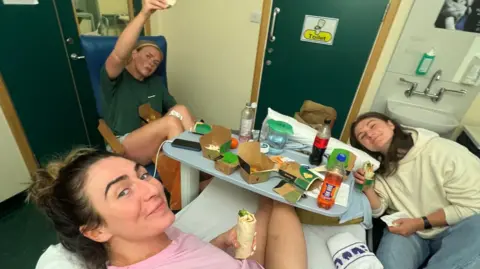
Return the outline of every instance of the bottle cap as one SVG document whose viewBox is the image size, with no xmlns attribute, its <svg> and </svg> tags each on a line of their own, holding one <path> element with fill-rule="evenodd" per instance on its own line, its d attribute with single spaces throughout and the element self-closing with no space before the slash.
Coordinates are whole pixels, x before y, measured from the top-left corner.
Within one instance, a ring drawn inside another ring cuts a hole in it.
<svg viewBox="0 0 480 269">
<path fill-rule="evenodd" d="M 345 162 L 346 160 L 346 155 L 341 153 L 342 154 L 338 154 L 337 157 L 337 161 L 341 162 Z"/>
<path fill-rule="evenodd" d="M 257 108 L 257 104 L 258 103 L 254 102 L 252 103 L 251 104 L 251 108 L 256 109 Z"/>
<path fill-rule="evenodd" d="M 293 127 L 289 124 L 285 122 L 281 121 L 277 121 L 272 119 L 269 119 L 267 122 L 268 126 L 273 130 L 280 133 L 289 135 L 293 135 L 294 134 L 293 129 Z"/>
<path fill-rule="evenodd" d="M 429 56 L 435 56 L 435 49 L 434 48 L 430 48 L 432 49 L 426 54 Z"/>
<path fill-rule="evenodd" d="M 267 154 L 269 152 L 270 146 L 266 143 L 262 142 L 260 145 L 260 149 L 261 153 Z"/>
</svg>

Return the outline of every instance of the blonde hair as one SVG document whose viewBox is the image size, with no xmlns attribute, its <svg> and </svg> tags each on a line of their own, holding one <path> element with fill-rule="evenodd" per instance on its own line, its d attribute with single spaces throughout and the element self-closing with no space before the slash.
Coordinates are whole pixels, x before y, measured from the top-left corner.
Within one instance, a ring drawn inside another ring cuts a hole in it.
<svg viewBox="0 0 480 269">
<path fill-rule="evenodd" d="M 44 168 L 38 169 L 32 178 L 32 182 L 28 190 L 28 200 L 34 202 L 38 207 L 44 211 L 53 223 L 57 232 L 60 243 L 68 250 L 83 258 L 86 268 L 91 269 L 106 268 L 106 263 L 108 260 L 108 255 L 107 248 L 104 244 L 96 242 L 84 236 L 80 229 L 81 228 L 85 231 L 92 230 L 100 226 L 103 222 L 103 220 L 93 207 L 84 191 L 84 187 L 90 167 L 99 161 L 107 158 L 120 156 L 113 153 L 87 148 L 79 148 L 73 150 L 64 157 L 60 157 L 52 161 Z"/>
<path fill-rule="evenodd" d="M 139 52 L 142 48 L 150 46 L 156 48 L 159 52 L 161 56 L 161 60 L 163 61 L 164 57 L 163 51 L 160 48 L 155 42 L 147 40 L 138 40 L 136 44 L 127 61 L 126 60 L 126 64 L 130 64 L 132 62 L 133 58 L 132 59 L 133 51 Z"/>
<path fill-rule="evenodd" d="M 158 46 L 156 42 L 147 40 L 140 40 L 138 41 L 137 42 L 135 48 L 137 51 L 144 47 L 150 46 L 156 48 L 163 56 L 163 53 L 159 46 Z"/>
</svg>

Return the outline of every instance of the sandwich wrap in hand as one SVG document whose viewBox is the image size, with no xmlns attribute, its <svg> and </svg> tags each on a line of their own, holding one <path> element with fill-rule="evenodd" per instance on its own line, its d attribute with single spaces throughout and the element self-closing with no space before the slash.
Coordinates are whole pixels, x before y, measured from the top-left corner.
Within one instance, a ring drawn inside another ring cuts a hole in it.
<svg viewBox="0 0 480 269">
<path fill-rule="evenodd" d="M 175 5 L 177 1 L 178 0 L 168 0 L 166 1 L 169 6 L 168 5 L 169 8 Z"/>
<path fill-rule="evenodd" d="M 252 255 L 252 247 L 255 235 L 256 225 L 256 220 L 255 215 L 243 209 L 239 211 L 238 215 L 238 222 L 236 228 L 237 235 L 237 239 L 239 246 L 235 252 L 235 258 L 240 259 L 246 259 Z"/>
<path fill-rule="evenodd" d="M 372 187 L 374 182 L 375 173 L 373 164 L 371 162 L 367 161 L 368 162 L 364 163 L 364 169 L 365 173 L 364 176 L 365 180 L 364 187 Z"/>
</svg>

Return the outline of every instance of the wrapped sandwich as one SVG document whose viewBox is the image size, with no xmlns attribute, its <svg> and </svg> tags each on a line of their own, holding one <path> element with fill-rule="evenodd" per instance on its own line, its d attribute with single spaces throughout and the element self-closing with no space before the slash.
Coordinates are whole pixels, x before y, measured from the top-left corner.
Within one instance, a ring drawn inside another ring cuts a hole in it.
<svg viewBox="0 0 480 269">
<path fill-rule="evenodd" d="M 365 163 L 364 164 L 364 169 L 365 173 L 364 175 L 365 179 L 364 188 L 366 187 L 370 187 L 373 185 L 374 181 L 375 172 L 374 171 L 374 167 L 372 163 L 368 161 Z"/>
<path fill-rule="evenodd" d="M 252 255 L 252 247 L 255 235 L 256 225 L 256 220 L 255 215 L 242 208 L 238 214 L 238 222 L 236 228 L 237 235 L 237 239 L 239 246 L 235 252 L 235 258 L 240 259 L 246 259 Z"/>
<path fill-rule="evenodd" d="M 364 172 L 364 176 L 365 180 L 363 184 L 355 183 L 356 187 L 361 191 L 362 191 L 373 186 L 374 182 L 374 177 L 375 175 L 374 168 L 373 164 L 369 161 L 368 161 L 364 163 L 363 168 Z"/>
<path fill-rule="evenodd" d="M 166 1 L 168 5 L 168 9 L 169 8 L 175 5 L 177 1 L 178 0 L 168 0 Z"/>
</svg>

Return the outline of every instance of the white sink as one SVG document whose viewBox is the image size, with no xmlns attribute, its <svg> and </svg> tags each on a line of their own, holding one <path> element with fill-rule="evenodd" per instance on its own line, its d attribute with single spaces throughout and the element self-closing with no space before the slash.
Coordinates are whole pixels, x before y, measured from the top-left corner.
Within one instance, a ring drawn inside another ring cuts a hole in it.
<svg viewBox="0 0 480 269">
<path fill-rule="evenodd" d="M 404 125 L 427 129 L 435 132 L 439 134 L 445 134 L 455 129 L 459 124 L 459 122 L 454 115 L 445 111 L 437 110 L 399 101 L 391 100 L 387 100 L 387 113 L 391 118 L 395 119 Z"/>
</svg>

